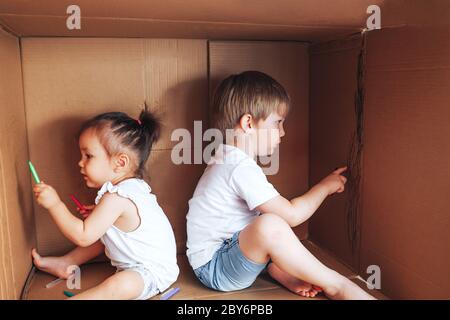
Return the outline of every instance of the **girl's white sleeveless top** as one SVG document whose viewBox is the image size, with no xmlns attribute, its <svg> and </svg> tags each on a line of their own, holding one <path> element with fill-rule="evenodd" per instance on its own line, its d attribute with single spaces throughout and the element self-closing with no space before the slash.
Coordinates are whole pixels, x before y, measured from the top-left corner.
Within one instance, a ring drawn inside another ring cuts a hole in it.
<svg viewBox="0 0 450 320">
<path fill-rule="evenodd" d="M 110 182 L 106 182 L 99 190 L 94 204 L 98 204 L 105 193 L 116 193 L 120 196 L 131 200 L 137 208 L 141 220 L 138 228 L 130 232 L 125 232 L 112 225 L 100 239 L 105 246 L 105 253 L 111 261 L 112 265 L 121 269 L 137 267 L 145 267 L 151 272 L 157 282 L 158 289 L 162 292 L 170 286 L 177 279 L 179 272 L 176 255 L 176 244 L 173 230 L 167 218 L 162 209 L 157 202 L 156 196 L 151 193 L 151 188 L 144 180 L 133 178 L 122 181 L 115 186 Z"/>
</svg>

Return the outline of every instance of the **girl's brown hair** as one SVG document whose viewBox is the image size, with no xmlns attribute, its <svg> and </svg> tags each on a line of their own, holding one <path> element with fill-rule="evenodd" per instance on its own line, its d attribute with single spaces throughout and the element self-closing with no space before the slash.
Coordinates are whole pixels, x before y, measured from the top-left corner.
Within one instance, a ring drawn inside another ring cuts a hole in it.
<svg viewBox="0 0 450 320">
<path fill-rule="evenodd" d="M 160 122 L 156 116 L 149 111 L 145 103 L 144 107 L 140 114 L 138 119 L 135 119 L 122 112 L 109 112 L 98 115 L 84 123 L 79 132 L 79 136 L 88 129 L 92 129 L 95 133 L 103 146 L 110 157 L 129 150 L 133 155 L 135 176 L 142 179 L 146 176 L 145 165 L 147 161 L 153 144 L 159 139 L 161 127 Z"/>
</svg>

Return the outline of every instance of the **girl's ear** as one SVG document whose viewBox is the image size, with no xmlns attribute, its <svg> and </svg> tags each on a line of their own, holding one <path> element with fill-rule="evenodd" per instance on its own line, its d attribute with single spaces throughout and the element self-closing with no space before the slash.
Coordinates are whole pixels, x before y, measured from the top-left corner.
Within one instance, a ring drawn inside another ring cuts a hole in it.
<svg viewBox="0 0 450 320">
<path fill-rule="evenodd" d="M 130 158 L 127 154 L 123 153 L 119 153 L 121 154 L 117 155 L 115 161 L 114 160 L 115 166 L 115 171 L 121 171 L 128 168 L 130 164 Z"/>
<path fill-rule="evenodd" d="M 253 119 L 252 115 L 248 114 L 245 114 L 240 118 L 239 125 L 242 130 L 243 130 L 246 134 L 248 130 L 253 128 Z"/>
</svg>

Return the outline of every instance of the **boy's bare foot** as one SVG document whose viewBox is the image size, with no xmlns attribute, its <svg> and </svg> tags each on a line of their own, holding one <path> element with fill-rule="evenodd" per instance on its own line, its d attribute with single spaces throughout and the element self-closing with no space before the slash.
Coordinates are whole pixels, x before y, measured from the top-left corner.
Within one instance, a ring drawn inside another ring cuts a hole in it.
<svg viewBox="0 0 450 320">
<path fill-rule="evenodd" d="M 281 284 L 288 289 L 293 292 L 304 297 L 315 297 L 319 293 L 323 291 L 320 287 L 313 285 L 295 277 L 294 277 L 278 268 L 275 264 L 271 263 L 268 268 L 268 271 L 271 276 Z"/>
<path fill-rule="evenodd" d="M 32 248 L 32 254 L 34 265 L 39 269 L 43 271 L 51 274 L 62 279 L 66 279 L 72 274 L 68 272 L 68 268 L 71 264 L 67 261 L 66 261 L 64 257 L 41 257 L 36 250 L 37 249 Z"/>
<path fill-rule="evenodd" d="M 295 293 L 302 296 L 307 297 L 315 297 L 318 293 L 322 292 L 322 288 L 314 286 L 302 280 L 294 278 L 285 285 L 286 288 Z"/>
</svg>

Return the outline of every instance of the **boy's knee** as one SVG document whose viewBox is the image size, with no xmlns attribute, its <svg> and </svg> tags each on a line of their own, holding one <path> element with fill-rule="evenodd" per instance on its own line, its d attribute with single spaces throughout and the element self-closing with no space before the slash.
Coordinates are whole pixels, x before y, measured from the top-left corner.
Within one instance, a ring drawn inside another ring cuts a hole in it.
<svg viewBox="0 0 450 320">
<path fill-rule="evenodd" d="M 278 269 L 274 263 L 272 262 L 268 264 L 267 269 L 268 273 L 273 277 L 275 276 L 277 271 L 278 271 Z"/>
<path fill-rule="evenodd" d="M 257 230 L 259 235 L 261 235 L 263 239 L 268 239 L 272 241 L 284 235 L 288 227 L 290 230 L 290 228 L 286 221 L 277 215 L 268 213 L 263 214 L 257 218 L 256 223 Z"/>
<path fill-rule="evenodd" d="M 286 221 L 278 215 L 270 213 L 264 213 L 266 214 L 262 214 L 257 218 L 260 222 L 261 223 L 266 226 L 272 226 L 276 228 L 284 228 L 288 225 Z"/>
</svg>

